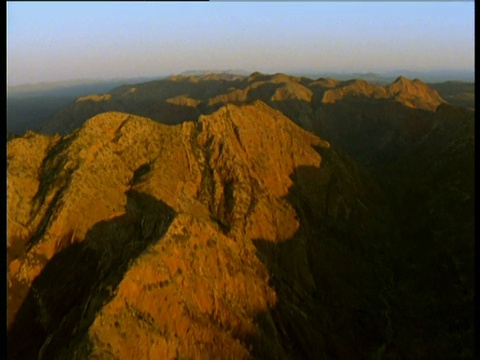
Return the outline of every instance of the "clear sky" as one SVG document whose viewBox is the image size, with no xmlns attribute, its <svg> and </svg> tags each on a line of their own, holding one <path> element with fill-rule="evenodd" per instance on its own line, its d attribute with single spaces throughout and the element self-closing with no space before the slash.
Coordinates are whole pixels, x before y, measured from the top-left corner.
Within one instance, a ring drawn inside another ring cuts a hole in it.
<svg viewBox="0 0 480 360">
<path fill-rule="evenodd" d="M 237 69 L 270 73 L 276 72 L 313 71 L 379 72 L 399 69 L 418 70 L 474 70 L 474 2 L 232 2 L 196 2 L 7 2 L 7 77 L 8 85 L 77 79 L 107 79 L 144 76 L 164 76 L 188 70 L 218 70 Z"/>
</svg>

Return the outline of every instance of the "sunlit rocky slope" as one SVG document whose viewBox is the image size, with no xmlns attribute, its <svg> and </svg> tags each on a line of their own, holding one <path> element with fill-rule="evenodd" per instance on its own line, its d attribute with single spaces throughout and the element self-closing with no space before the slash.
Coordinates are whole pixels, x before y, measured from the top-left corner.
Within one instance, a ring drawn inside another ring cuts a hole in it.
<svg viewBox="0 0 480 360">
<path fill-rule="evenodd" d="M 67 135 L 48 136 L 32 133 L 10 140 L 7 148 L 8 252 L 8 353 L 9 359 L 173 359 L 177 358 L 374 359 L 473 358 L 473 112 L 451 106 L 421 82 L 400 78 L 388 87 L 377 87 L 360 81 L 340 83 L 330 79 L 312 80 L 256 73 L 248 77 L 183 77 L 118 89 L 106 95 L 80 99 L 49 125 L 71 130 Z"/>
<path fill-rule="evenodd" d="M 384 260 L 381 254 L 391 241 L 387 234 L 389 220 L 380 192 L 349 159 L 330 148 L 328 143 L 302 130 L 262 102 L 247 106 L 228 105 L 198 122 L 171 127 L 124 113 L 106 113 L 90 119 L 81 129 L 62 139 L 49 139 L 36 135 L 12 140 L 9 146 L 10 247 L 9 276 L 12 301 L 9 310 L 11 348 L 23 356 L 65 357 L 95 355 L 128 358 L 218 357 L 223 358 L 315 356 L 320 351 L 326 355 L 340 352 L 366 354 L 378 349 L 388 338 L 373 339 L 353 328 L 343 334 L 352 346 L 347 350 L 332 341 L 329 326 L 339 330 L 360 317 L 370 331 L 388 324 L 384 315 L 387 305 L 382 295 L 388 290 L 387 274 L 376 271 Z M 20 167 L 38 168 L 40 177 L 27 178 Z M 41 148 L 38 158 L 29 158 L 28 147 Z M 331 318 L 341 306 L 344 320 Z M 334 268 L 335 262 L 345 262 L 345 268 Z M 355 308 L 365 309 L 366 314 L 356 313 Z M 31 192 L 18 194 L 20 188 Z"/>
</svg>

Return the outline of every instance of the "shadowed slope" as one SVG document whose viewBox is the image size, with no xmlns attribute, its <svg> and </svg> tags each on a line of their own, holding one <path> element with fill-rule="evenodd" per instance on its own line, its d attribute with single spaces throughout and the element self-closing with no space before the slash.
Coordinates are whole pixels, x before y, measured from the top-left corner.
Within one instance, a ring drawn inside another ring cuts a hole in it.
<svg viewBox="0 0 480 360">
<path fill-rule="evenodd" d="M 46 265 L 38 277 L 33 281 L 28 294 L 10 328 L 8 335 L 8 359 L 17 359 L 62 357 L 67 358 L 72 357 L 69 348 L 83 338 L 94 320 L 97 312 L 113 296 L 113 292 L 123 277 L 129 266 L 152 242 L 159 241 L 168 228 L 174 217 L 174 212 L 165 204 L 147 195 L 132 191 L 127 194 L 126 214 L 110 220 L 97 223 L 90 229 L 82 242 L 73 244 L 58 252 Z M 88 352 L 88 348 L 84 348 L 79 356 L 84 357 Z"/>
<path fill-rule="evenodd" d="M 391 263 L 395 268 L 397 289 L 392 299 L 392 321 L 397 322 L 399 328 L 407 328 L 415 323 L 415 332 L 399 332 L 396 347 L 400 349 L 411 348 L 413 352 L 407 356 L 421 358 L 426 353 L 446 357 L 472 358 L 474 341 L 474 237 L 475 223 L 474 200 L 475 195 L 474 156 L 474 113 L 468 110 L 442 105 L 438 110 L 436 126 L 426 139 L 405 158 L 375 169 L 375 174 L 392 200 L 392 210 L 399 220 L 402 241 L 393 247 Z M 408 354 L 404 353 L 399 358 L 404 358 Z"/>
<path fill-rule="evenodd" d="M 445 100 L 452 104 L 470 109 L 475 109 L 475 82 L 449 81 L 445 82 L 437 83 L 430 83 L 429 86 L 433 89 L 437 91 Z"/>
<path fill-rule="evenodd" d="M 298 231 L 288 240 L 278 243 L 258 238 L 254 242 L 258 250 L 258 255 L 267 266 L 272 275 L 271 283 L 279 298 L 277 305 L 267 316 L 261 315 L 259 321 L 266 324 L 270 321 L 274 324 L 275 335 L 290 359 L 308 359 L 323 358 L 328 359 L 371 358 L 392 342 L 392 331 L 388 313 L 389 305 L 386 298 L 393 290 L 389 280 L 391 273 L 386 256 L 391 245 L 399 239 L 395 220 L 388 212 L 388 203 L 375 183 L 346 157 L 332 149 L 319 149 L 323 161 L 320 167 L 298 167 L 291 176 L 293 183 L 286 198 L 294 207 L 300 223 Z M 268 353 L 260 350 L 260 358 L 271 358 Z"/>
</svg>

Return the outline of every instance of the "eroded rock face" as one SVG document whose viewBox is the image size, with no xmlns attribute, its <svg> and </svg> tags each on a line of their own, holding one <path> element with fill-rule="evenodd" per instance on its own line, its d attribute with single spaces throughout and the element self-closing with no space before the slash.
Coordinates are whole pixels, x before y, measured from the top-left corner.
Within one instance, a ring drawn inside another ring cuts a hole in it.
<svg viewBox="0 0 480 360">
<path fill-rule="evenodd" d="M 395 237 L 395 219 L 388 214 L 388 202 L 376 184 L 345 155 L 330 147 L 329 143 L 305 131 L 261 101 L 246 105 L 227 105 L 195 122 L 169 126 L 126 113 L 112 112 L 93 117 L 79 129 L 63 138 L 34 137 L 13 139 L 8 144 L 9 230 L 8 246 L 9 264 L 9 359 L 44 358 L 117 358 L 121 359 L 164 358 L 368 358 L 393 342 L 387 302 L 392 277 L 385 254 Z"/>
</svg>

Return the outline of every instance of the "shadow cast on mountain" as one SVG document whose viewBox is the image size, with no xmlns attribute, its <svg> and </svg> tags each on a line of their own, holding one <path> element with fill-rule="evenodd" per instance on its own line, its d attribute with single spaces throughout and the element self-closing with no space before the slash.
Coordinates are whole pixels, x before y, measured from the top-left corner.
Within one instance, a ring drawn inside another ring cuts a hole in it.
<svg viewBox="0 0 480 360">
<path fill-rule="evenodd" d="M 32 210 L 31 219 L 35 217 L 41 209 L 52 186 L 57 185 L 54 195 L 47 208 L 37 229 L 32 235 L 28 241 L 27 248 L 30 249 L 42 238 L 53 215 L 53 211 L 62 197 L 66 185 L 70 179 L 74 169 L 63 172 L 66 161 L 65 157 L 58 156 L 68 148 L 77 137 L 76 133 L 61 139 L 49 149 L 47 154 L 41 163 L 39 174 L 39 184 L 38 189 L 32 200 L 34 206 Z M 62 174 L 59 184 L 53 180 L 58 174 Z"/>
<path fill-rule="evenodd" d="M 334 146 L 344 151 L 361 164 L 367 166 L 380 165 L 394 161 L 408 154 L 414 146 L 422 141 L 435 127 L 437 118 L 434 112 L 406 107 L 398 102 L 386 99 L 373 99 L 363 96 L 349 98 L 332 104 L 322 104 L 315 110 L 312 123 L 314 133 L 330 142 Z"/>
<path fill-rule="evenodd" d="M 397 203 L 387 195 L 368 188 L 371 179 L 350 169 L 350 177 L 355 179 L 355 185 L 337 168 L 330 172 L 336 176 L 325 182 L 325 173 L 338 162 L 331 149 L 316 149 L 323 158 L 321 167 L 298 167 L 291 176 L 293 183 L 286 198 L 295 209 L 300 226 L 294 236 L 282 242 L 274 242 L 262 239 L 254 240 L 258 257 L 267 267 L 271 276 L 270 283 L 277 293 L 277 304 L 271 311 L 257 315 L 257 322 L 265 334 L 272 334 L 267 338 L 253 341 L 255 354 L 258 358 L 327 359 L 426 358 L 471 358 L 473 354 L 473 224 L 471 203 L 457 199 L 459 214 L 451 214 L 446 199 L 443 204 L 436 200 L 441 195 L 431 194 L 409 198 L 412 207 L 396 209 Z M 424 211 L 434 200 L 437 204 L 434 211 L 443 217 L 441 221 Z M 414 191 L 416 182 L 406 186 L 404 191 Z M 270 351 L 265 350 L 265 343 L 269 344 Z M 407 220 L 401 217 L 411 214 Z"/>
<path fill-rule="evenodd" d="M 372 212 L 370 222 L 364 222 L 369 218 L 362 215 L 360 206 L 352 206 L 360 192 L 352 188 L 345 188 L 345 179 L 327 178 L 327 173 L 332 173 L 333 160 L 329 159 L 333 150 L 316 148 L 323 158 L 322 167 L 302 166 L 295 169 L 291 176 L 293 183 L 286 198 L 295 209 L 300 226 L 294 236 L 282 242 L 274 242 L 262 239 L 254 240 L 258 258 L 268 267 L 271 277 L 270 284 L 276 291 L 278 301 L 276 307 L 269 312 L 258 315 L 256 321 L 268 337 L 253 340 L 255 357 L 262 358 L 315 359 L 320 358 L 335 359 L 368 358 L 389 341 L 390 332 L 388 320 L 385 316 L 386 302 L 382 297 L 388 290 L 389 269 L 383 256 L 388 245 L 388 234 L 397 231 L 391 224 L 376 216 L 380 210 L 373 207 L 377 203 L 381 203 L 382 199 L 363 199 Z M 344 195 L 345 202 L 337 202 Z M 345 175 L 337 172 L 337 176 Z"/>
<path fill-rule="evenodd" d="M 133 112 L 131 110 L 130 113 L 136 113 L 141 116 L 147 117 L 163 124 L 171 125 L 175 125 L 180 124 L 187 121 L 197 121 L 201 114 L 196 107 L 181 105 L 174 104 L 167 101 L 162 102 L 157 102 L 147 106 L 145 110 Z"/>
<path fill-rule="evenodd" d="M 148 195 L 131 190 L 127 194 L 126 214 L 110 220 L 99 222 L 90 229 L 82 242 L 73 243 L 57 254 L 49 261 L 39 276 L 35 279 L 27 296 L 18 312 L 15 320 L 8 332 L 8 359 L 48 359 L 60 356 L 69 357 L 68 351 L 85 336 L 97 313 L 101 308 L 113 295 L 129 266 L 149 245 L 161 239 L 174 219 L 175 213 L 168 205 Z M 84 349 L 86 357 L 89 349 Z"/>
<path fill-rule="evenodd" d="M 304 100 L 298 99 L 288 99 L 284 100 L 270 101 L 269 104 L 271 107 L 281 112 L 285 116 L 304 129 L 308 131 L 313 132 L 313 112 L 311 103 Z"/>
</svg>

